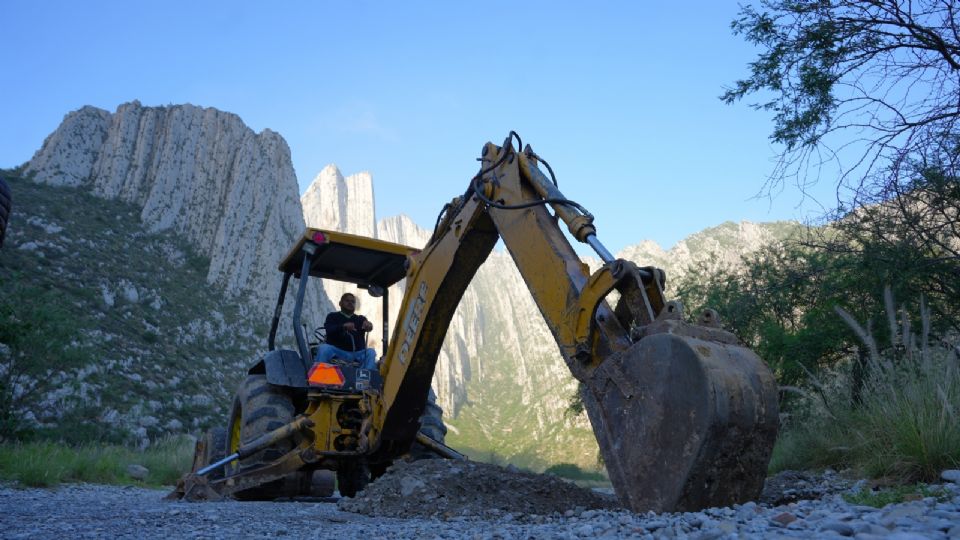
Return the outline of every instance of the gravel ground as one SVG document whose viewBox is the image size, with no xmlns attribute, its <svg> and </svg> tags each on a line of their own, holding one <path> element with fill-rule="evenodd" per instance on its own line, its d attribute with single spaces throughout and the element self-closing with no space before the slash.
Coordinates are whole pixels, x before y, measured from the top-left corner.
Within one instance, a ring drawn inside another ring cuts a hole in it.
<svg viewBox="0 0 960 540">
<path fill-rule="evenodd" d="M 683 514 L 635 514 L 620 510 L 572 508 L 545 515 L 470 507 L 469 515 L 436 518 L 371 516 L 343 511 L 333 502 L 195 503 L 161 501 L 166 492 L 139 488 L 90 485 L 67 485 L 55 490 L 0 487 L 0 538 L 259 538 L 280 537 L 303 538 L 468 538 L 472 539 L 577 538 L 827 538 L 890 539 L 895 540 L 960 538 L 960 485 L 948 481 L 943 484 L 944 497 L 905 502 L 880 509 L 850 505 L 837 492 L 849 489 L 850 482 L 836 476 L 805 476 L 804 483 L 816 493 L 826 493 L 820 500 L 802 500 L 781 504 L 752 503 Z"/>
</svg>

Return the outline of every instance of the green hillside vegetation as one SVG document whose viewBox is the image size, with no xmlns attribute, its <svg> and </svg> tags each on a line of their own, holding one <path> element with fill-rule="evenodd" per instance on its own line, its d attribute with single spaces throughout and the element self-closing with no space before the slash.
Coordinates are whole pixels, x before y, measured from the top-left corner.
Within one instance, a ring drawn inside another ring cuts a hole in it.
<svg viewBox="0 0 960 540">
<path fill-rule="evenodd" d="M 932 480 L 941 468 L 956 467 L 960 461 L 958 446 L 960 306 L 960 112 L 954 54 L 929 43 L 956 44 L 956 33 L 942 21 L 955 21 L 955 3 L 894 4 L 798 2 L 771 0 L 742 7 L 731 27 L 758 51 L 746 74 L 727 88 L 721 99 L 728 103 L 743 101 L 770 114 L 770 139 L 780 153 L 760 193 L 771 196 L 790 184 L 806 192 L 822 182 L 836 190 L 836 207 L 827 217 L 831 225 L 802 238 L 776 245 L 748 259 L 745 272 L 722 272 L 683 285 L 691 305 L 716 305 L 734 330 L 770 363 L 784 388 L 780 406 L 785 413 L 775 466 L 851 466 L 872 475 L 891 475 L 903 480 Z"/>
<path fill-rule="evenodd" d="M 0 340 L 7 348 L 0 350 L 0 441 L 46 439 L 78 444 L 98 441 L 146 446 L 171 434 L 194 433 L 224 420 L 237 380 L 263 343 L 250 329 L 265 332 L 266 323 L 253 317 L 246 306 L 230 300 L 220 288 L 206 283 L 208 259 L 170 231 L 148 232 L 140 223 L 138 209 L 121 201 L 100 199 L 81 189 L 45 186 L 15 176 L 10 182 L 15 204 L 7 237 L 0 259 Z"/>
<path fill-rule="evenodd" d="M 461 410 L 457 417 L 444 420 L 455 429 L 448 432 L 447 443 L 465 453 L 473 459 L 499 464 L 509 464 L 537 471 L 541 471 L 553 464 L 570 460 L 583 469 L 593 470 L 597 468 L 598 447 L 590 425 L 565 416 L 559 421 L 547 423 L 537 418 L 536 409 L 522 402 L 525 391 L 531 403 L 545 403 L 562 399 L 570 393 L 570 387 L 575 384 L 572 378 L 557 385 L 539 385 L 526 389 L 506 374 L 514 372 L 511 355 L 495 346 L 486 346 L 471 362 L 472 373 L 479 373 L 478 362 L 484 362 L 485 381 L 471 379 L 467 387 L 471 402 Z M 484 332 L 493 332 L 495 328 L 485 328 Z"/>
</svg>

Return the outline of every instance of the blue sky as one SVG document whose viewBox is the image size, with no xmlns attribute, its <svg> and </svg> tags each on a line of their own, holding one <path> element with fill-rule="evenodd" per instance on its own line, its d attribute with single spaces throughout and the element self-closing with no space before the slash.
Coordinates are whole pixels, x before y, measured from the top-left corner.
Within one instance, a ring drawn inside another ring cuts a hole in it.
<svg viewBox="0 0 960 540">
<path fill-rule="evenodd" d="M 790 187 L 772 199 L 756 199 L 778 149 L 768 143 L 769 117 L 742 104 L 726 106 L 718 98 L 725 86 L 746 75 L 754 50 L 728 29 L 738 10 L 736 2 L 424 2 L 30 2 L 6 0 L 0 4 L 4 29 L 0 63 L 5 77 L 0 104 L 0 168 L 25 163 L 67 112 L 88 104 L 114 111 L 119 104 L 136 99 L 147 105 L 191 103 L 237 113 L 253 130 L 274 129 L 288 141 L 302 192 L 325 164 L 336 163 L 345 175 L 365 170 L 373 174 L 378 218 L 405 212 L 422 226 L 430 227 L 444 202 L 463 191 L 478 165 L 475 159 L 485 141 L 500 142 L 514 129 L 556 170 L 561 190 L 597 215 L 598 236 L 613 252 L 648 238 L 668 247 L 689 234 L 725 221 L 803 219 L 821 212 L 835 197 L 828 181 L 805 197 Z"/>
</svg>

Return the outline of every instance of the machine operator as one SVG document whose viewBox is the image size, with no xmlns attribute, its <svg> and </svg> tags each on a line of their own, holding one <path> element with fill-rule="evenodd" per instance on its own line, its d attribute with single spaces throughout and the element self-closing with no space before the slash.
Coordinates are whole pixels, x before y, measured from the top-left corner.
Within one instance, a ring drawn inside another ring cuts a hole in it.
<svg viewBox="0 0 960 540">
<path fill-rule="evenodd" d="M 359 362 L 363 369 L 377 370 L 375 350 L 366 346 L 365 334 L 373 329 L 372 323 L 362 316 L 355 313 L 356 305 L 356 297 L 350 293 L 344 293 L 339 302 L 340 311 L 329 313 L 325 320 L 324 327 L 326 334 L 326 342 L 319 345 L 315 361 L 328 363 L 335 357 L 345 360 Z"/>
</svg>

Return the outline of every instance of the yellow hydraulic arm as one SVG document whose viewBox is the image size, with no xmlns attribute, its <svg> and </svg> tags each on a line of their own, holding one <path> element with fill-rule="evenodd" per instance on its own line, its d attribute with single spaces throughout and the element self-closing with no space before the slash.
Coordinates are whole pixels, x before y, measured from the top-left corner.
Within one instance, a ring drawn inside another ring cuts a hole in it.
<svg viewBox="0 0 960 540">
<path fill-rule="evenodd" d="M 489 142 L 482 149 L 482 166 L 465 193 L 447 205 L 427 246 L 419 253 L 410 257 L 404 298 L 381 372 L 385 379 L 382 397 L 375 402 L 368 438 L 371 459 L 388 459 L 403 452 L 415 438 L 441 346 L 454 311 L 473 276 L 499 239 L 503 240 L 541 312 L 570 371 L 586 388 L 583 398 L 612 481 L 621 501 L 635 510 L 692 509 L 747 500 L 759 494 L 777 427 L 776 388 L 767 366 L 709 319 L 696 326 L 683 322 L 677 305 L 664 300 L 662 271 L 614 258 L 597 239 L 591 214 L 561 194 L 554 180 L 540 172 L 541 161 L 528 145 L 521 153 L 513 148 L 513 132 L 501 147 Z M 562 220 L 574 238 L 593 247 L 605 264 L 592 275 L 557 225 Z M 621 294 L 615 310 L 604 300 L 613 289 Z"/>
</svg>

